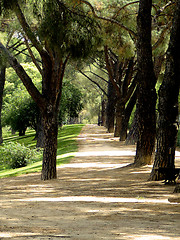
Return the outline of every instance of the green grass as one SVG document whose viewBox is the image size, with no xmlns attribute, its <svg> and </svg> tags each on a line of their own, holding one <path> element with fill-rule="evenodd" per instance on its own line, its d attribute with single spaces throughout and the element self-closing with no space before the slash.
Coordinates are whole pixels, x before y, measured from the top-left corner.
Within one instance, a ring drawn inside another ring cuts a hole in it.
<svg viewBox="0 0 180 240">
<path fill-rule="evenodd" d="M 78 146 L 76 140 L 76 138 L 79 134 L 81 130 L 84 125 L 80 124 L 75 124 L 77 125 L 66 125 L 59 129 L 58 135 L 58 139 L 57 160 L 57 166 L 67 163 L 71 160 L 74 155 L 74 153 L 78 151 Z M 38 161 L 25 167 L 15 169 L 1 170 L 0 173 L 0 178 L 25 174 L 36 172 L 40 172 L 41 171 L 42 163 L 42 157 Z M 4 138 L 4 143 L 14 141 L 23 144 L 28 147 L 33 148 L 31 147 L 35 147 L 36 143 L 34 139 L 35 133 L 33 130 L 29 130 L 28 132 L 27 130 L 26 136 L 20 137 L 17 135 L 10 135 L 6 130 L 6 135 Z"/>
</svg>

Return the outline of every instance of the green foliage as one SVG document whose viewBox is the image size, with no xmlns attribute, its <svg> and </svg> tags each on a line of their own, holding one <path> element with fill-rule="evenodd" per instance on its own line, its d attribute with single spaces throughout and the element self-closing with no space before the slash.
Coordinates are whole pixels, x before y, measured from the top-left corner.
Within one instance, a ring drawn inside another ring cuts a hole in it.
<svg viewBox="0 0 180 240">
<path fill-rule="evenodd" d="M 42 153 L 40 150 L 32 149 L 29 148 L 22 145 L 18 143 L 13 142 L 9 142 L 4 144 L 0 147 L 0 165 L 4 167 L 5 169 L 12 168 L 12 169 L 19 168 L 27 166 L 28 163 L 32 163 L 37 161 Z"/>
<path fill-rule="evenodd" d="M 13 70 L 10 67 L 7 71 L 7 80 L 5 85 L 4 96 L 4 100 L 2 116 L 2 120 L 3 126 L 9 125 L 13 130 L 21 132 L 25 131 L 29 127 L 36 129 L 37 120 L 39 115 L 39 109 L 35 103 L 29 95 Z M 69 119 L 78 117 L 79 112 L 81 111 L 83 106 L 82 103 L 82 95 L 80 90 L 76 87 L 68 80 L 65 79 L 63 85 L 62 96 L 60 106 L 60 123 L 63 122 L 68 123 Z M 28 73 L 32 78 L 37 87 L 39 88 L 40 82 L 40 77 L 39 73 L 36 68 L 34 68 L 33 64 L 27 63 L 22 65 L 26 68 Z M 66 78 L 70 78 L 67 75 Z"/>
<path fill-rule="evenodd" d="M 72 58 L 76 58 L 85 57 L 91 53 L 92 49 L 98 45 L 100 41 L 100 36 L 98 33 L 99 27 L 95 19 L 91 18 L 83 9 L 79 9 L 79 7 L 75 5 L 71 6 L 67 4 L 67 1 L 53 1 L 45 1 L 43 7 L 43 14 L 39 11 L 38 15 L 42 15 L 41 16 L 40 24 L 38 32 L 42 42 L 46 42 L 50 47 L 58 52 L 63 56 L 64 53 L 71 53 Z M 36 15 L 37 13 L 37 7 L 36 9 Z"/>
<path fill-rule="evenodd" d="M 57 160 L 57 165 L 59 166 L 63 164 L 68 163 L 73 156 L 74 156 L 74 152 L 77 152 L 78 148 L 78 147 L 77 143 L 75 139 L 79 134 L 83 126 L 83 125 L 79 124 L 77 125 L 68 125 L 64 126 L 59 130 L 58 139 Z M 33 158 L 32 159 L 28 159 L 28 164 L 26 167 L 14 169 L 5 169 L 7 168 L 3 165 L 4 161 L 4 158 L 0 160 L 0 178 L 9 176 L 13 176 L 35 172 L 39 172 L 41 171 L 42 163 L 42 156 L 41 152 L 35 150 L 35 154 Z M 21 142 L 21 146 L 25 145 L 29 148 L 35 145 L 32 140 L 33 138 L 34 140 L 35 132 L 32 137 L 32 131 L 28 132 L 26 137 L 11 136 L 10 132 L 8 137 L 8 131 L 6 129 L 6 134 L 7 138 L 5 139 L 4 140 L 4 145 L 8 144 L 9 139 L 12 143 L 13 141 L 17 142 Z M 2 155 L 1 152 L 1 146 L 0 149 L 0 155 Z"/>
<path fill-rule="evenodd" d="M 178 130 L 177 137 L 177 146 L 180 147 L 180 130 Z"/>
<path fill-rule="evenodd" d="M 60 108 L 59 119 L 60 123 L 64 122 L 67 123 L 73 118 L 79 117 L 78 116 L 83 107 L 82 100 L 82 96 L 83 98 L 81 91 L 74 85 L 70 83 L 71 82 L 66 80 L 63 85 L 61 102 L 60 103 Z"/>
<path fill-rule="evenodd" d="M 38 116 L 38 110 L 37 106 L 27 92 L 25 88 L 17 76 L 13 69 L 9 68 L 8 70 L 7 68 L 7 73 L 5 86 L 4 93 L 4 99 L 2 117 L 2 123 L 4 126 L 7 125 L 11 126 L 12 129 L 16 131 L 22 132 L 22 131 L 26 130 L 27 126 L 35 129 Z M 33 81 L 38 88 L 40 87 L 41 81 L 41 77 L 39 73 L 36 68 L 32 64 L 28 63 L 22 65 L 26 68 L 26 69 L 29 75 L 33 80 Z"/>
<path fill-rule="evenodd" d="M 21 90 L 21 95 L 20 93 L 16 91 L 12 93 L 11 97 L 8 102 L 5 102 L 2 117 L 2 122 L 4 126 L 7 125 L 11 126 L 12 129 L 16 131 L 21 131 L 26 130 L 27 127 L 31 127 L 33 128 L 35 124 L 35 120 L 38 115 L 38 111 L 37 107 L 35 103 L 25 90 Z"/>
</svg>

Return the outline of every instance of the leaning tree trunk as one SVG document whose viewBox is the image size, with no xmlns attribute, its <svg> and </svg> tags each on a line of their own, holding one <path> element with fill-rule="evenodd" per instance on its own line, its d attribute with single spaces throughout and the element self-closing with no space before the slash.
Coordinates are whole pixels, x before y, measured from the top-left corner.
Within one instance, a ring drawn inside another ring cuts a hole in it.
<svg viewBox="0 0 180 240">
<path fill-rule="evenodd" d="M 0 72 L 0 145 L 3 141 L 2 132 L 1 115 L 2 110 L 3 94 L 5 82 L 5 72 L 6 68 L 4 67 L 3 66 Z"/>
<path fill-rule="evenodd" d="M 156 78 L 154 73 L 152 57 L 151 36 L 151 16 L 152 0 L 140 0 L 139 6 L 139 10 L 137 20 L 137 29 L 138 33 L 137 46 L 137 61 L 138 65 L 137 82 L 138 86 L 137 105 L 137 115 L 138 133 L 138 137 L 135 160 L 135 164 L 136 166 L 148 164 L 152 162 L 152 154 L 154 150 L 156 129 L 156 116 L 155 114 L 156 96 L 155 86 L 156 82 Z"/>
<path fill-rule="evenodd" d="M 122 141 L 125 141 L 127 139 L 127 135 L 129 120 L 134 107 L 136 103 L 137 95 L 137 90 L 135 90 L 128 103 L 125 109 L 124 114 L 124 115 L 120 131 L 120 139 L 118 140 Z"/>
<path fill-rule="evenodd" d="M 166 67 L 163 82 L 160 88 L 159 93 L 159 104 L 158 108 L 159 112 L 158 131 L 157 140 L 157 148 L 154 165 L 151 173 L 150 180 L 161 180 L 162 175 L 156 174 L 155 168 L 162 167 L 175 167 L 174 163 L 176 143 L 178 122 L 178 99 L 180 84 L 180 49 L 179 45 L 180 39 L 180 1 L 176 1 L 176 9 L 174 15 L 174 19 L 172 27 L 170 40 L 166 58 Z"/>
</svg>

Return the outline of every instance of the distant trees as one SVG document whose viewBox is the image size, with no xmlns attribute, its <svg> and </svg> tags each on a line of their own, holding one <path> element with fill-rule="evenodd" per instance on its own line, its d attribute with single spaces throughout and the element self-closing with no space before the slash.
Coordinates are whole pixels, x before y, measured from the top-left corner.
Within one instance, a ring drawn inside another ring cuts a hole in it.
<svg viewBox="0 0 180 240">
<path fill-rule="evenodd" d="M 62 87 L 62 91 L 61 106 L 59 114 L 59 124 L 62 125 L 63 123 L 70 124 L 75 123 L 79 123 L 75 120 L 79 117 L 79 114 L 83 108 L 83 104 L 82 97 L 83 97 L 82 93 L 79 88 L 71 83 L 70 82 L 69 80 L 65 80 Z"/>
</svg>

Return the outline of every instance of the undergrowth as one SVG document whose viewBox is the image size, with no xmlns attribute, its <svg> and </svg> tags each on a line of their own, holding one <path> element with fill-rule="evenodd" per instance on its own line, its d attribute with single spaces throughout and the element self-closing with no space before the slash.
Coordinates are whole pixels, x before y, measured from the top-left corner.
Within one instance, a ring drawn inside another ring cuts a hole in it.
<svg viewBox="0 0 180 240">
<path fill-rule="evenodd" d="M 17 135 L 12 135 L 6 131 L 6 135 L 4 138 L 4 143 L 0 147 L 0 178 L 4 177 L 13 176 L 41 171 L 42 161 L 42 151 L 35 148 L 36 144 L 35 138 L 35 132 L 32 130 L 28 130 L 25 136 L 20 137 Z M 58 136 L 57 160 L 57 166 L 67 163 L 71 160 L 74 155 L 74 153 L 78 151 L 78 147 L 76 139 L 84 125 L 80 124 L 76 124 L 74 125 L 66 125 L 59 129 Z"/>
</svg>

